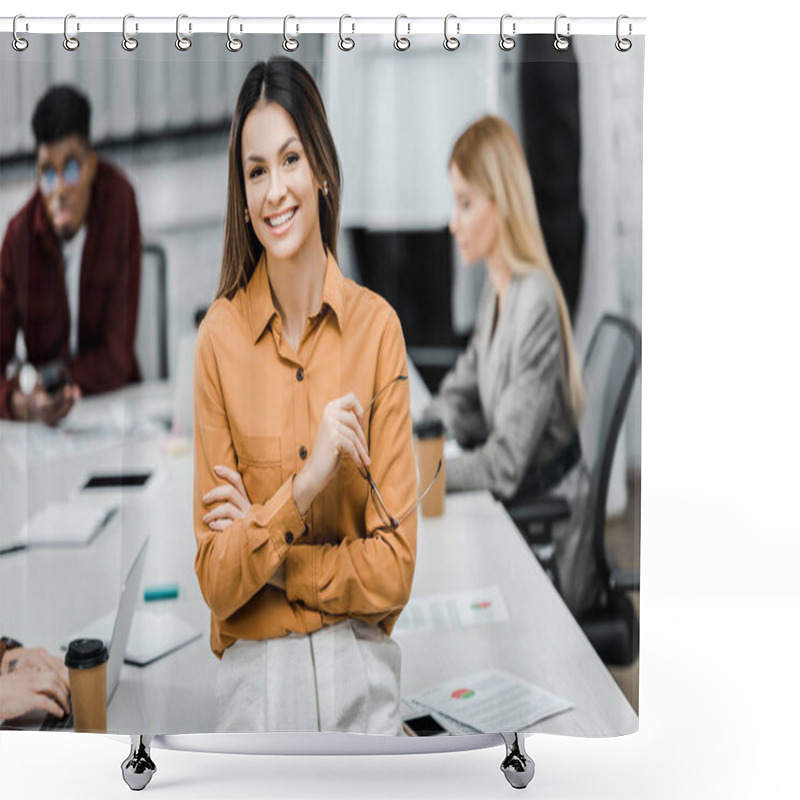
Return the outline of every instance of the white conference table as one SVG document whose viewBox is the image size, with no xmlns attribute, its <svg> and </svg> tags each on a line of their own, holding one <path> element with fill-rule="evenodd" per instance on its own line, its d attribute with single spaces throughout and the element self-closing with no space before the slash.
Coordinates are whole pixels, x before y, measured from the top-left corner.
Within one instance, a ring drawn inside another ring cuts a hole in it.
<svg viewBox="0 0 800 800">
<path fill-rule="evenodd" d="M 87 547 L 19 551 L 0 557 L 0 632 L 57 653 L 62 639 L 115 607 L 123 579 L 145 535 L 151 537 L 142 586 L 178 582 L 178 599 L 145 604 L 149 612 L 170 612 L 202 631 L 201 638 L 144 668 L 124 665 L 119 686 L 109 708 L 109 732 L 170 734 L 214 732 L 216 660 L 209 647 L 209 615 L 193 571 L 195 543 L 192 525 L 192 452 L 171 456 L 163 446 L 163 438 L 152 430 L 93 447 L 88 435 L 4 422 L 0 426 L 0 545 L 6 548 L 24 522 L 48 502 L 69 499 L 91 471 L 157 470 L 147 489 L 116 493 L 121 511 Z M 574 708 L 536 724 L 531 731 L 590 736 L 610 736 L 630 733 L 638 729 L 637 716 L 592 648 L 502 507 L 488 492 L 447 495 L 445 515 L 434 519 L 419 516 L 417 561 L 412 598 L 496 586 L 500 588 L 510 619 L 487 625 L 401 636 L 403 696 L 488 667 L 498 667 L 570 700 Z M 136 419 L 170 412 L 170 388 L 159 384 L 133 387 L 107 396 L 83 400 L 75 424 L 84 419 Z"/>
</svg>

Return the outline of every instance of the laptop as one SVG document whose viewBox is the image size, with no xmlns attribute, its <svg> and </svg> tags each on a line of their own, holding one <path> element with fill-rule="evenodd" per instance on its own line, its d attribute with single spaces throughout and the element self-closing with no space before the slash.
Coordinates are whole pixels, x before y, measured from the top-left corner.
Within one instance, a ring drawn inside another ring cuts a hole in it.
<svg viewBox="0 0 800 800">
<path fill-rule="evenodd" d="M 76 638 L 98 638 L 103 639 L 109 651 L 109 659 L 107 663 L 107 706 L 110 702 L 118 686 L 126 649 L 132 626 L 135 609 L 139 594 L 149 540 L 148 536 L 142 544 L 124 581 L 114 621 L 112 634 L 109 641 L 102 633 L 102 620 L 98 631 L 98 623 L 94 623 L 69 637 L 61 646 L 62 650 L 67 650 L 69 641 Z M 60 718 L 52 714 L 46 715 L 40 726 L 40 730 L 70 729 L 74 727 L 74 721 L 71 713 Z"/>
</svg>

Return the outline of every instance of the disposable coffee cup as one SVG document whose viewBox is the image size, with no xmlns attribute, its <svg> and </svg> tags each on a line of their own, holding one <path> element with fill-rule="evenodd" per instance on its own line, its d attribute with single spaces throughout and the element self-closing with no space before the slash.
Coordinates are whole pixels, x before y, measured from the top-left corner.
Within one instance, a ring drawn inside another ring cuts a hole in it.
<svg viewBox="0 0 800 800">
<path fill-rule="evenodd" d="M 75 732 L 106 732 L 107 728 L 107 663 L 109 656 L 108 651 L 103 641 L 96 639 L 77 639 L 70 642 L 65 661 L 69 673 L 71 700 L 74 722 Z"/>
<path fill-rule="evenodd" d="M 445 491 L 446 485 L 445 466 L 443 457 L 445 437 L 445 431 L 443 423 L 436 418 L 419 421 L 414 428 L 420 484 L 420 492 L 424 491 L 433 479 L 441 458 L 443 465 L 435 482 L 421 504 L 421 510 L 424 517 L 435 517 L 444 514 Z"/>
</svg>

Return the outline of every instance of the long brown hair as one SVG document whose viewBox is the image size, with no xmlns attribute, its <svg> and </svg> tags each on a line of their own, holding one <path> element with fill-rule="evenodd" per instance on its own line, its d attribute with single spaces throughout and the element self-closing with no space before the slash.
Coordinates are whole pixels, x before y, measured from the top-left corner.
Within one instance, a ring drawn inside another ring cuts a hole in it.
<svg viewBox="0 0 800 800">
<path fill-rule="evenodd" d="M 565 346 L 566 368 L 573 419 L 577 423 L 584 408 L 584 394 L 580 368 L 567 306 L 548 254 L 537 211 L 532 180 L 519 140 L 509 124 L 498 116 L 486 115 L 468 127 L 455 143 L 449 165 L 455 165 L 466 181 L 495 203 L 498 215 L 501 251 L 513 274 L 522 274 L 533 269 L 541 269 L 550 278 L 555 291 Z"/>
<path fill-rule="evenodd" d="M 327 184 L 327 194 L 319 193 L 319 221 L 324 246 L 336 259 L 341 185 L 341 174 L 338 156 L 328 124 L 323 101 L 313 77 L 300 63 L 283 56 L 274 56 L 269 61 L 256 63 L 247 74 L 238 96 L 232 121 L 229 145 L 228 191 L 222 264 L 216 297 L 232 297 L 238 289 L 247 285 L 259 260 L 263 248 L 251 226 L 245 222 L 246 200 L 241 148 L 242 132 L 247 116 L 259 102 L 275 102 L 289 114 L 298 130 L 301 142 L 309 158 L 313 173 L 320 186 Z"/>
</svg>

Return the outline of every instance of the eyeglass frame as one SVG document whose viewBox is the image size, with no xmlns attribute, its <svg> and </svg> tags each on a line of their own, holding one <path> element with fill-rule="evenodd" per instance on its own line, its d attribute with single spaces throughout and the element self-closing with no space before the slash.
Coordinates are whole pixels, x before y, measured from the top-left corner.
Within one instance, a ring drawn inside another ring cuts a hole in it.
<svg viewBox="0 0 800 800">
<path fill-rule="evenodd" d="M 43 195 L 48 196 L 54 192 L 58 185 L 58 178 L 60 177 L 65 187 L 71 188 L 80 184 L 81 174 L 85 165 L 85 159 L 83 162 L 75 156 L 70 156 L 67 160 L 62 169 L 58 170 L 50 164 L 41 169 L 38 182 L 39 188 Z M 67 179 L 66 174 L 73 163 L 77 164 L 77 173 L 76 177 Z M 52 173 L 52 178 L 48 177 L 48 173 Z"/>
<path fill-rule="evenodd" d="M 418 508 L 432 488 L 438 477 L 442 467 L 442 458 L 440 458 L 434 476 L 424 491 L 418 497 L 412 506 L 400 516 L 396 518 L 389 512 L 382 498 L 368 467 L 364 466 L 363 471 L 359 465 L 358 470 L 361 477 L 368 481 L 370 488 L 370 496 L 374 507 L 382 523 L 380 530 L 396 531 L 399 526 Z M 370 409 L 369 423 L 371 423 L 372 415 L 372 407 L 378 397 L 392 386 L 399 382 L 408 380 L 408 375 L 399 375 L 390 381 L 376 393 L 364 409 L 365 414 L 367 409 Z"/>
</svg>

